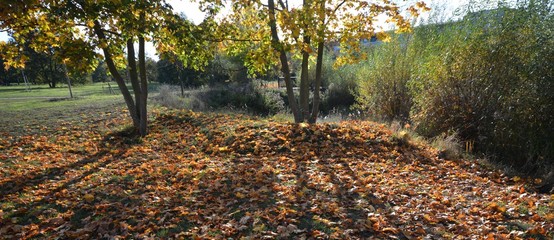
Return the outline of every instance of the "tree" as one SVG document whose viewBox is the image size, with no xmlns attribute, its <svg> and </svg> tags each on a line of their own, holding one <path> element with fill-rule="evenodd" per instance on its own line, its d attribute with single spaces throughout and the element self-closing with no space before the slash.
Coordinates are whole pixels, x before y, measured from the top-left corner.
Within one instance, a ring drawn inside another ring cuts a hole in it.
<svg viewBox="0 0 554 240">
<path fill-rule="evenodd" d="M 109 81 L 108 75 L 107 73 L 106 64 L 103 62 L 99 62 L 99 63 L 96 68 L 92 73 L 91 77 L 93 82 L 104 82 Z"/>
<path fill-rule="evenodd" d="M 157 62 L 153 59 L 148 57 L 146 59 L 145 66 L 148 83 L 152 83 L 151 82 L 156 80 L 157 78 L 158 73 L 157 72 L 157 65 L 156 67 Z"/>
<path fill-rule="evenodd" d="M 57 49 L 56 56 L 63 61 L 71 71 L 89 71 L 96 66 L 96 60 L 103 57 L 109 71 L 120 89 L 132 119 L 133 125 L 141 136 L 147 135 L 147 84 L 145 50 L 145 41 L 152 40 L 165 51 L 183 50 L 166 43 L 186 42 L 198 35 L 179 32 L 189 30 L 180 26 L 187 25 L 172 13 L 171 8 L 165 1 L 150 0 L 146 1 L 108 1 L 71 0 L 69 1 L 46 0 L 42 1 L 8 2 L 0 11 L 0 30 L 9 30 L 17 42 L 25 42 L 25 34 L 31 31 L 37 31 L 37 36 L 31 44 L 33 49 L 39 52 L 45 51 L 48 47 Z M 25 57 L 16 58 L 20 55 L 20 50 L 1 45 L 3 55 L 9 66 L 23 66 Z M 134 98 L 118 69 L 126 65 L 128 71 Z M 138 67 L 134 44 L 138 40 Z M 179 51 L 179 56 L 186 60 L 185 51 Z M 181 39 L 173 40 L 173 36 L 177 36 Z M 96 50 L 101 50 L 102 55 L 98 54 Z M 171 26 L 163 29 L 162 26 Z M 162 38 L 166 41 L 158 41 Z M 124 57 L 126 53 L 126 62 Z"/>
<path fill-rule="evenodd" d="M 319 89 L 321 85 L 322 64 L 325 44 L 332 41 L 340 43 L 341 55 L 337 60 L 337 64 L 353 63 L 366 57 L 360 50 L 360 40 L 369 39 L 377 33 L 376 24 L 379 16 L 383 14 L 387 16 L 390 22 L 396 24 L 399 31 L 409 31 L 410 23 L 401 13 L 400 7 L 387 0 L 377 1 L 344 0 L 340 1 L 324 0 L 303 0 L 302 4 L 296 7 L 287 0 L 268 0 L 267 4 L 262 1 L 234 0 L 231 4 L 233 11 L 224 21 L 225 32 L 234 35 L 228 38 L 243 44 L 244 40 L 254 41 L 256 46 L 247 57 L 248 67 L 256 69 L 262 69 L 273 61 L 278 61 L 281 66 L 281 71 L 284 77 L 290 107 L 294 116 L 295 122 L 306 122 L 315 123 L 319 112 L 319 91 L 314 91 L 312 103 L 310 107 L 309 61 L 316 59 L 316 65 L 314 89 Z M 291 78 L 290 58 L 295 55 L 301 59 L 300 83 L 299 98 L 296 99 Z M 413 16 L 417 16 L 420 11 L 428 9 L 423 2 L 419 2 L 407 8 L 408 12 Z M 216 4 L 222 1 L 214 1 L 211 6 L 216 6 L 211 10 L 221 8 Z M 385 32 L 378 32 L 381 38 L 387 38 Z M 234 30 L 229 30 L 229 26 L 235 26 Z"/>
</svg>

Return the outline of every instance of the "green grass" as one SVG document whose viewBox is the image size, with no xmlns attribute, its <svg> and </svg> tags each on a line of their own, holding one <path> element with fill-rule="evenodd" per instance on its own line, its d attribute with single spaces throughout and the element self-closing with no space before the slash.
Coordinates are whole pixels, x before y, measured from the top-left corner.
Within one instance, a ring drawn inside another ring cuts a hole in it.
<svg viewBox="0 0 554 240">
<path fill-rule="evenodd" d="M 118 103 L 124 101 L 117 86 L 115 83 L 111 83 L 112 92 L 110 92 L 107 84 L 101 83 L 93 83 L 95 84 L 77 85 L 72 88 L 74 98 L 70 100 L 68 88 L 65 84 L 63 87 L 51 88 L 46 85 L 31 85 L 31 91 L 27 91 L 25 85 L 13 86 L 0 86 L 0 99 L 3 103 L 0 107 L 0 112 L 6 112 L 20 111 L 49 108 L 65 109 L 75 107 L 91 105 L 104 105 L 108 103 Z M 150 93 L 157 90 L 158 83 L 149 84 Z M 132 88 L 128 86 L 132 93 Z"/>
<path fill-rule="evenodd" d="M 15 86 L 0 86 L 0 117 L 0 133 L 5 132 L 12 133 L 29 134 L 33 132 L 41 132 L 49 129 L 53 129 L 59 124 L 65 122 L 82 122 L 86 120 L 81 118 L 83 114 L 105 111 L 111 111 L 117 109 L 126 109 L 124 101 L 116 84 L 112 83 L 112 92 L 109 91 L 107 84 L 99 83 L 79 85 L 73 87 L 74 98 L 70 99 L 67 87 L 49 88 L 48 85 L 35 85 L 31 86 L 31 91 L 26 91 L 25 85 Z M 149 85 L 149 93 L 151 97 L 157 92 L 158 86 L 157 82 Z"/>
</svg>

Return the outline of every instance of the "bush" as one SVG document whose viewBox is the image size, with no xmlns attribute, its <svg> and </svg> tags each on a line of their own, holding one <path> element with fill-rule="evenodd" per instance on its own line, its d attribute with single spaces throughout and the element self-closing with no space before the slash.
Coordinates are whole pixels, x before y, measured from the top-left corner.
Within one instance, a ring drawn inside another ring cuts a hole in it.
<svg viewBox="0 0 554 240">
<path fill-rule="evenodd" d="M 411 34 L 394 36 L 392 41 L 378 46 L 369 48 L 368 60 L 362 63 L 363 67 L 359 68 L 358 79 L 358 91 L 356 96 L 357 108 L 365 112 L 373 118 L 388 121 L 398 120 L 404 122 L 409 121 L 409 115 L 412 105 L 412 97 L 407 85 L 411 78 L 412 64 L 409 50 L 411 38 Z"/>
<path fill-rule="evenodd" d="M 156 102 L 165 107 L 172 108 L 180 109 L 185 107 L 184 101 L 181 99 L 175 94 L 178 90 L 176 87 L 169 85 L 163 84 L 158 87 L 158 94 L 154 99 Z"/>
<path fill-rule="evenodd" d="M 530 1 L 510 8 L 502 4 L 496 9 L 488 8 L 468 14 L 461 21 L 427 25 L 416 28 L 413 35 L 394 36 L 391 43 L 384 43 L 370 50 L 368 60 L 358 70 L 357 106 L 378 119 L 408 121 L 416 125 L 418 133 L 429 138 L 447 140 L 445 133 L 457 132 L 458 141 L 475 141 L 475 151 L 488 154 L 491 159 L 529 173 L 545 173 L 552 169 L 554 154 L 554 79 L 554 15 L 552 1 Z"/>
<path fill-rule="evenodd" d="M 284 102 L 280 92 L 275 90 L 266 90 L 252 83 L 244 84 L 233 83 L 233 84 L 215 86 L 199 92 L 195 96 L 208 107 L 212 109 L 226 109 L 241 110 L 252 113 L 266 116 L 275 114 L 285 110 Z"/>
<path fill-rule="evenodd" d="M 464 21 L 449 24 L 448 28 L 434 27 L 434 33 L 438 33 L 438 37 L 424 45 L 428 53 L 417 65 L 419 69 L 413 73 L 410 85 L 415 101 L 411 119 L 418 123 L 419 132 L 429 137 L 436 136 L 449 131 L 457 131 L 461 140 L 475 140 L 475 150 L 489 154 L 492 158 L 526 172 L 542 171 L 544 165 L 553 164 L 548 160 L 554 158 L 554 102 L 552 96 L 553 89 L 554 50 L 553 17 L 550 11 L 540 11 L 544 6 L 525 5 L 515 9 L 505 7 L 468 14 Z M 425 34 L 433 33 L 428 27 Z"/>
<path fill-rule="evenodd" d="M 355 102 L 354 94 L 356 87 L 356 78 L 358 66 L 356 65 L 347 65 L 338 67 L 334 67 L 333 53 L 326 53 L 325 56 L 322 68 L 322 89 L 324 90 L 320 95 L 321 99 L 319 108 L 323 115 L 327 115 L 334 111 L 347 111 Z M 315 66 L 310 68 L 310 77 L 315 77 Z"/>
</svg>

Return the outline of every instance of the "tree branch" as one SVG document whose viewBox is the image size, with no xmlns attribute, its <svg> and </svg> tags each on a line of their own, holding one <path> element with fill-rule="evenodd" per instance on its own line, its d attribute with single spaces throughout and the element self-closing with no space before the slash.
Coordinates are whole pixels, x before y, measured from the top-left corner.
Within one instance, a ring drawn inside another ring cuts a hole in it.
<svg viewBox="0 0 554 240">
<path fill-rule="evenodd" d="M 344 0 L 336 6 L 335 9 L 334 8 L 331 14 L 328 15 L 330 16 L 334 16 L 340 7 L 346 3 L 346 0 Z M 328 24 L 328 22 L 326 22 L 322 25 L 324 25 Z M 329 20 L 330 20 L 330 18 L 326 19 Z"/>
<path fill-rule="evenodd" d="M 230 38 L 226 38 L 216 39 L 210 38 L 208 39 L 202 39 L 204 40 L 214 42 L 232 41 L 241 42 L 259 42 L 263 40 L 258 39 L 242 39 Z"/>
</svg>

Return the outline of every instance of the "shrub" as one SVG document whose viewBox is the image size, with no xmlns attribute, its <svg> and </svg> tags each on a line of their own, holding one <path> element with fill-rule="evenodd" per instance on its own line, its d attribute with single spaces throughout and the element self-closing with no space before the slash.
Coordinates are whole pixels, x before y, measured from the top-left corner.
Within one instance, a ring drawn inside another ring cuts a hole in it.
<svg viewBox="0 0 554 240">
<path fill-rule="evenodd" d="M 321 99 L 320 104 L 320 110 L 325 116 L 336 110 L 343 111 L 348 110 L 355 102 L 354 94 L 356 89 L 356 78 L 358 66 L 356 65 L 346 65 L 338 67 L 333 66 L 335 62 L 332 58 L 332 53 L 327 53 L 323 62 L 322 75 L 322 86 L 323 90 L 320 95 Z M 312 66 L 310 76 L 315 76 L 315 66 Z"/>
<path fill-rule="evenodd" d="M 411 77 L 411 59 L 409 55 L 409 44 L 411 40 L 411 35 L 396 35 L 391 42 L 383 44 L 379 46 L 369 48 L 368 59 L 358 71 L 358 91 L 356 97 L 357 104 L 356 107 L 364 111 L 369 115 L 376 119 L 380 119 L 388 121 L 397 120 L 404 122 L 408 122 L 410 110 L 412 106 L 412 97 L 407 85 Z"/>
<path fill-rule="evenodd" d="M 240 110 L 261 115 L 272 115 L 282 111 L 285 109 L 283 99 L 279 91 L 262 89 L 262 88 L 252 83 L 244 84 L 233 83 L 233 84 L 213 86 L 203 91 L 199 91 L 195 96 L 209 108 L 214 109 L 226 109 Z"/>
<path fill-rule="evenodd" d="M 170 85 L 164 84 L 163 84 L 158 87 L 158 94 L 154 99 L 157 103 L 165 107 L 172 108 L 180 109 L 185 107 L 184 102 L 183 100 L 179 98 L 176 94 L 179 90 L 175 87 Z"/>
<path fill-rule="evenodd" d="M 468 14 L 464 21 L 449 24 L 447 28 L 435 28 L 435 33 L 440 33 L 434 40 L 422 45 L 429 54 L 417 63 L 410 85 L 416 103 L 412 110 L 412 120 L 418 123 L 419 132 L 429 137 L 436 136 L 449 131 L 457 131 L 461 140 L 475 140 L 475 150 L 489 154 L 491 158 L 527 172 L 540 172 L 544 165 L 553 165 L 547 161 L 554 156 L 554 102 L 552 97 L 554 73 L 554 35 L 552 29 L 553 16 L 551 11 L 540 11 L 547 6 L 527 4 L 514 9 L 505 7 Z"/>
<path fill-rule="evenodd" d="M 554 81 L 554 14 L 552 1 L 519 2 L 517 6 L 500 5 L 495 9 L 487 8 L 466 14 L 463 20 L 415 27 L 413 35 L 394 36 L 391 41 L 370 50 L 368 60 L 358 70 L 357 106 L 367 112 L 375 119 L 409 121 L 418 126 L 418 133 L 429 138 L 448 140 L 446 133 L 456 132 L 458 141 L 474 140 L 476 151 L 487 154 L 492 159 L 528 173 L 546 173 L 554 164 L 551 160 L 554 156 Z"/>
<path fill-rule="evenodd" d="M 452 160 L 456 160 L 460 158 L 462 154 L 462 147 L 459 139 L 457 133 L 449 134 L 444 133 L 440 135 L 433 138 L 431 144 L 434 147 L 439 151 L 439 158 L 444 159 Z"/>
</svg>

